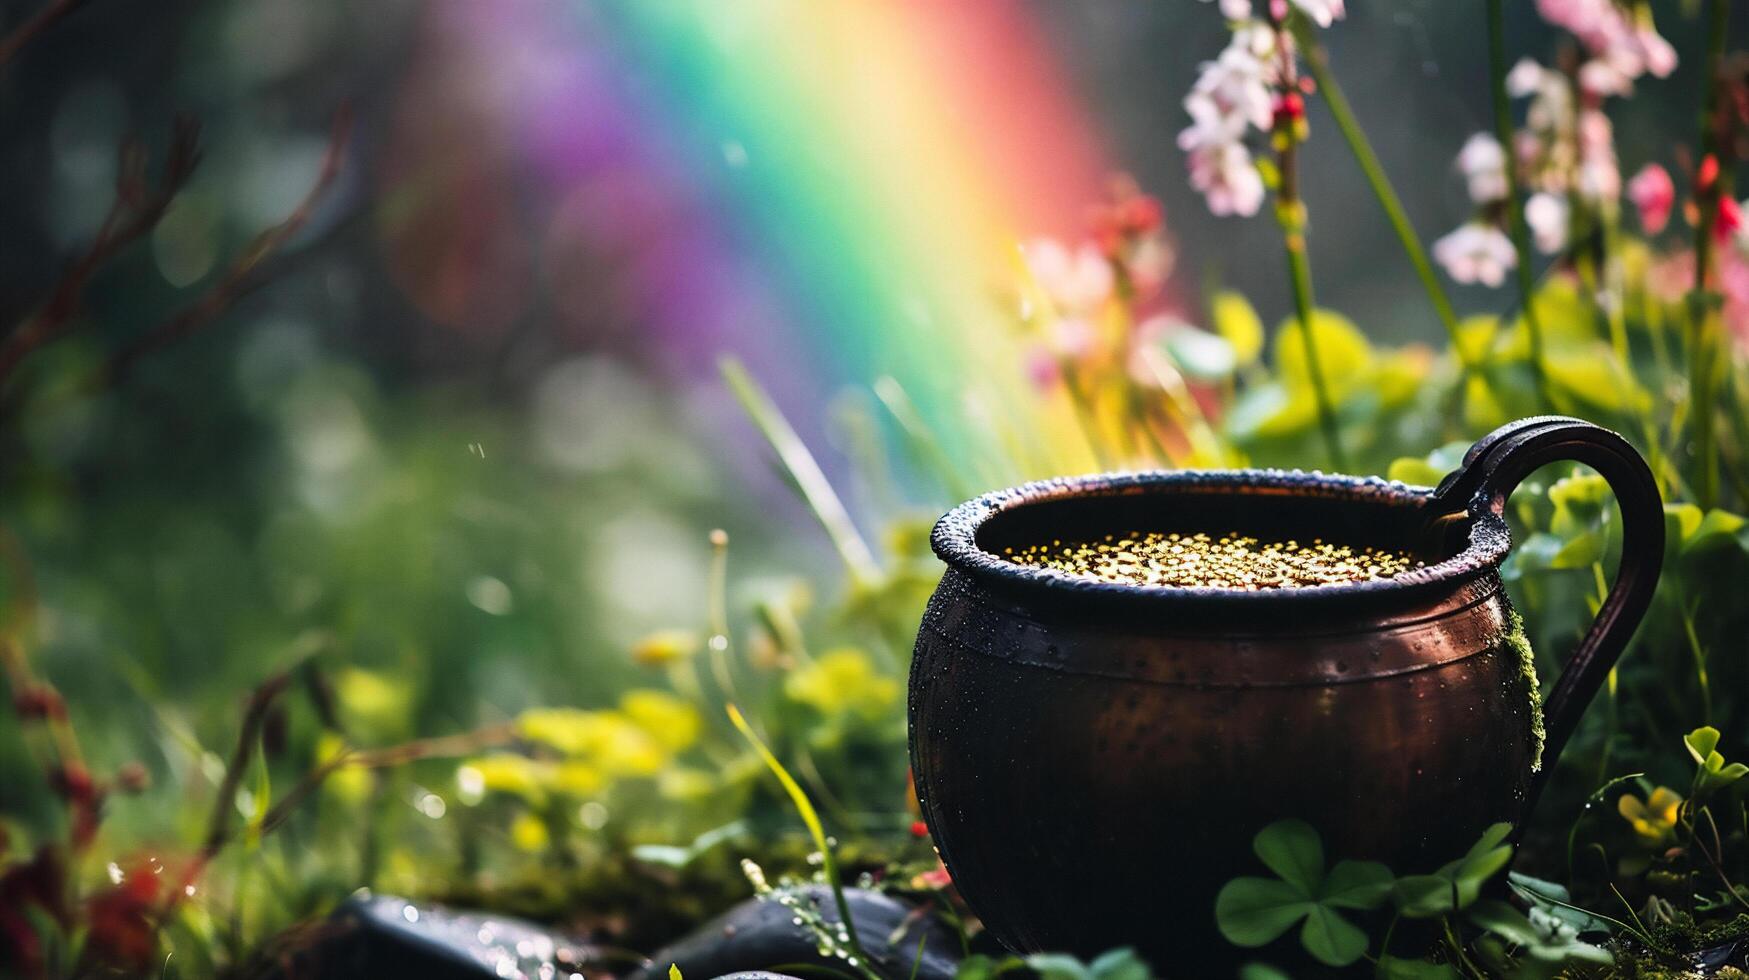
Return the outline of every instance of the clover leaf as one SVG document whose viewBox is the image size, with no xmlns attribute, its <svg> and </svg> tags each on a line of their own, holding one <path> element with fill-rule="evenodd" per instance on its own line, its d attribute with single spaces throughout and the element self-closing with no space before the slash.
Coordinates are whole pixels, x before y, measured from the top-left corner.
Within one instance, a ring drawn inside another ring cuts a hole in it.
<svg viewBox="0 0 1749 980">
<path fill-rule="evenodd" d="M 1749 767 L 1742 763 L 1726 763 L 1723 757 L 1716 749 L 1721 733 L 1710 725 L 1696 729 L 1684 738 L 1685 745 L 1697 764 L 1695 791 L 1692 795 L 1697 797 L 1706 795 L 1730 785 L 1749 773 Z"/>
<path fill-rule="evenodd" d="M 1299 923 L 1301 944 L 1318 961 L 1330 966 L 1346 966 L 1360 959 L 1369 944 L 1367 934 L 1339 914 L 1336 909 L 1366 910 L 1378 907 L 1390 893 L 1392 876 L 1386 867 L 1375 862 L 1340 861 L 1326 873 L 1322 843 L 1316 831 L 1303 821 L 1289 819 L 1270 824 L 1256 835 L 1252 848 L 1264 865 L 1276 874 L 1277 878 L 1241 877 L 1228 882 L 1216 897 L 1216 920 L 1222 935 L 1237 946 L 1256 947 L 1268 944 Z"/>
<path fill-rule="evenodd" d="M 1033 954 L 1025 958 L 1025 965 L 1043 980 L 1152 980 L 1152 972 L 1130 947 L 1121 947 L 1106 952 L 1088 964 L 1069 954 L 1045 953 Z M 956 976 L 956 980 L 968 980 L 963 968 Z M 989 973 L 978 975 L 992 977 L 1002 971 L 998 968 Z"/>
<path fill-rule="evenodd" d="M 1464 856 L 1443 866 L 1433 874 L 1409 876 L 1396 881 L 1394 891 L 1397 907 L 1404 916 L 1410 918 L 1431 918 L 1468 907 L 1475 902 L 1484 883 L 1507 866 L 1514 848 L 1504 841 L 1511 831 L 1509 823 L 1496 823 L 1488 828 Z"/>
</svg>

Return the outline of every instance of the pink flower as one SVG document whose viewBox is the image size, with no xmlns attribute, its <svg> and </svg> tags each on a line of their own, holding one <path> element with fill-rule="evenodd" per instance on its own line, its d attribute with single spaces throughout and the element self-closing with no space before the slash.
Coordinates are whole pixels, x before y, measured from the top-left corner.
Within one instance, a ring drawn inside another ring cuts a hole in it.
<svg viewBox="0 0 1749 980">
<path fill-rule="evenodd" d="M 1204 63 L 1193 89 L 1183 102 L 1195 126 L 1224 130 L 1241 129 L 1247 123 L 1261 130 L 1269 129 L 1272 121 L 1273 105 L 1268 67 L 1248 50 L 1231 44 L 1216 61 Z"/>
<path fill-rule="evenodd" d="M 1666 77 L 1676 68 L 1677 56 L 1670 44 L 1658 34 L 1647 7 L 1635 4 L 1632 13 L 1616 0 L 1537 0 L 1537 7 L 1544 19 L 1574 34 L 1594 58 L 1604 61 L 1629 82 L 1647 71 L 1657 77 Z"/>
<path fill-rule="evenodd" d="M 1255 215 L 1260 208 L 1265 196 L 1265 188 L 1248 149 L 1237 139 L 1220 139 L 1221 134 L 1192 127 L 1180 134 L 1179 145 L 1189 153 L 1190 181 L 1193 187 L 1205 196 L 1211 212 L 1217 215 Z"/>
<path fill-rule="evenodd" d="M 1578 131 L 1579 177 L 1578 186 L 1580 193 L 1593 200 L 1608 202 L 1619 201 L 1622 181 L 1613 142 L 1613 128 L 1608 116 L 1599 109 L 1587 109 L 1580 113 Z"/>
<path fill-rule="evenodd" d="M 1516 256 L 1511 242 L 1497 226 L 1480 221 L 1471 221 L 1439 239 L 1432 246 L 1433 256 L 1454 280 L 1461 283 L 1480 283 L 1492 287 L 1502 286 L 1507 271 L 1516 265 Z"/>
<path fill-rule="evenodd" d="M 1675 189 L 1669 173 L 1661 166 L 1655 163 L 1648 163 L 1629 182 L 1627 190 L 1629 198 L 1638 212 L 1641 226 L 1648 235 L 1657 235 L 1667 226 L 1675 200 Z"/>
<path fill-rule="evenodd" d="M 1469 194 L 1473 202 L 1483 204 L 1506 199 L 1507 192 L 1506 156 L 1499 142 L 1491 135 L 1477 132 L 1467 140 L 1457 157 L 1457 165 L 1466 180 Z"/>
</svg>

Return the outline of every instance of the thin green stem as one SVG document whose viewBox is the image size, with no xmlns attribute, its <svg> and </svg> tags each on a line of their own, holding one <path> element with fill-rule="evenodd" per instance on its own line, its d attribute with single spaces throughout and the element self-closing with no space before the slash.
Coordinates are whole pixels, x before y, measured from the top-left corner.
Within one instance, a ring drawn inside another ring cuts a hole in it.
<svg viewBox="0 0 1749 980">
<path fill-rule="evenodd" d="M 1307 66 L 1332 116 L 1400 242 L 1449 338 L 1464 375 L 1469 376 L 1473 370 L 1459 337 L 1459 325 L 1455 311 L 1438 278 L 1420 239 L 1338 82 L 1330 71 L 1326 54 L 1310 30 L 1297 32 Z"/>
<path fill-rule="evenodd" d="M 1306 208 L 1299 194 L 1297 156 L 1300 133 L 1296 132 L 1297 122 L 1290 113 L 1278 113 L 1273 135 L 1276 144 L 1279 179 L 1275 212 L 1283 236 L 1297 320 L 1306 356 L 1308 374 L 1330 465 L 1337 470 L 1347 469 L 1334 410 L 1312 328 L 1314 306 L 1311 273 L 1306 247 Z M 1282 20 L 1272 19 L 1280 55 L 1281 89 L 1296 96 L 1296 68 L 1290 30 Z"/>
<path fill-rule="evenodd" d="M 1530 347 L 1530 364 L 1539 401 L 1547 408 L 1551 405 L 1546 381 L 1541 326 L 1534 302 L 1534 278 L 1530 264 L 1531 252 L 1512 147 L 1514 143 L 1511 109 L 1506 86 L 1507 73 L 1504 30 L 1504 0 L 1486 0 L 1489 47 L 1489 57 L 1495 136 L 1509 160 L 1505 170 L 1507 185 L 1506 209 L 1510 234 L 1516 255 L 1516 274 Z"/>
<path fill-rule="evenodd" d="M 735 358 L 724 358 L 720 366 L 722 375 L 737 399 L 777 454 L 801 495 L 825 530 L 855 579 L 862 584 L 880 581 L 881 572 L 872 550 L 857 530 L 842 502 L 810 452 L 767 394 Z"/>
<path fill-rule="evenodd" d="M 1297 321 L 1306 353 L 1308 372 L 1317 408 L 1320 425 L 1331 465 L 1338 471 L 1345 469 L 1346 465 L 1333 408 L 1311 324 L 1314 307 L 1310 268 L 1305 246 L 1303 230 L 1293 217 L 1284 215 L 1281 219 Z M 1287 211 L 1290 203 L 1283 199 L 1277 211 Z"/>
<path fill-rule="evenodd" d="M 1701 173 L 1711 160 L 1717 172 L 1703 187 L 1698 179 L 1695 191 L 1700 210 L 1695 239 L 1695 282 L 1689 304 L 1690 332 L 1688 350 L 1692 432 L 1695 458 L 1700 470 L 1696 488 L 1697 504 L 1708 509 L 1716 504 L 1719 478 L 1718 462 L 1714 448 L 1714 407 L 1712 403 L 1714 316 L 1715 305 L 1708 293 L 1714 230 L 1720 196 L 1728 187 L 1728 168 L 1717 166 L 1718 136 L 1715 124 L 1719 91 L 1718 76 L 1726 40 L 1729 6 L 1726 0 L 1709 0 L 1707 54 L 1703 75 L 1703 91 L 1700 118 Z"/>
</svg>

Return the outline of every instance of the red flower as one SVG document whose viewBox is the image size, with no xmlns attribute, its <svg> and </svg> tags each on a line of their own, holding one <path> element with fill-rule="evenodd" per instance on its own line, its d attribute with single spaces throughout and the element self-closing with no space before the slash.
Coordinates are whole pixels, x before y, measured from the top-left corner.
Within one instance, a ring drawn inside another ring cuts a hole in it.
<svg viewBox="0 0 1749 980">
<path fill-rule="evenodd" d="M 89 925 L 89 944 L 93 954 L 106 963 L 132 971 L 147 972 L 154 963 L 157 944 L 157 924 L 155 915 L 164 886 L 165 867 L 154 858 L 133 861 L 122 874 L 118 883 L 93 895 L 87 902 L 86 912 Z"/>
<path fill-rule="evenodd" d="M 1730 239 L 1743 225 L 1742 213 L 1738 202 L 1728 196 L 1720 197 L 1718 211 L 1714 226 L 1715 237 L 1721 241 Z"/>
</svg>

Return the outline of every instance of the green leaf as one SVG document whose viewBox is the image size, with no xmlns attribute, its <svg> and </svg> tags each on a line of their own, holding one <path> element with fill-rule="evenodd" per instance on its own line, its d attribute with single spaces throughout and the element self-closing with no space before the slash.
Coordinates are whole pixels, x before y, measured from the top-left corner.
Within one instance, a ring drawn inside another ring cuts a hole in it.
<svg viewBox="0 0 1749 980">
<path fill-rule="evenodd" d="M 1322 376 L 1333 399 L 1339 402 L 1349 393 L 1368 384 L 1374 358 L 1372 347 L 1362 332 L 1345 316 L 1330 310 L 1314 310 L 1309 320 L 1309 327 Z M 1282 382 L 1291 390 L 1296 388 L 1310 390 L 1312 376 L 1302 327 L 1297 317 L 1288 317 L 1277 329 L 1273 351 L 1275 367 Z"/>
<path fill-rule="evenodd" d="M 1608 921 L 1572 906 L 1570 892 L 1563 885 L 1515 872 L 1508 872 L 1509 886 L 1513 893 L 1533 909 L 1551 918 L 1565 922 L 1577 932 L 1611 932 L 1611 927 Z"/>
<path fill-rule="evenodd" d="M 960 962 L 954 974 L 955 980 L 989 980 L 996 975 L 997 967 L 997 961 L 988 955 L 982 954 L 973 954 Z"/>
<path fill-rule="evenodd" d="M 1691 756 L 1703 767 L 1707 766 L 1711 757 L 1717 755 L 1715 749 L 1721 737 L 1720 733 L 1715 727 L 1704 726 L 1694 730 L 1684 738 L 1684 742 Z"/>
<path fill-rule="evenodd" d="M 1501 871 L 1510 863 L 1513 851 L 1512 845 L 1504 843 L 1512 831 L 1511 823 L 1497 822 L 1486 829 L 1478 840 L 1455 866 L 1448 865 L 1452 879 L 1458 884 L 1460 908 L 1474 901 L 1482 885 Z"/>
<path fill-rule="evenodd" d="M 1726 511 L 1715 509 L 1707 512 L 1695 528 L 1682 538 L 1681 553 L 1686 557 L 1726 544 L 1737 544 L 1737 536 L 1747 523 L 1743 517 Z"/>
<path fill-rule="evenodd" d="M 1432 918 L 1452 910 L 1454 886 L 1450 879 L 1439 875 L 1417 875 L 1398 878 L 1393 887 L 1393 898 L 1400 913 L 1409 918 Z"/>
<path fill-rule="evenodd" d="M 1301 932 L 1301 940 L 1307 951 L 1320 962 L 1330 966 L 1346 966 L 1358 960 L 1365 954 L 1368 944 L 1367 934 L 1329 908 L 1320 905 L 1314 907 L 1307 917 Z"/>
<path fill-rule="evenodd" d="M 1152 972 L 1146 963 L 1141 960 L 1132 948 L 1120 947 L 1102 954 L 1089 965 L 1089 971 L 1094 980 L 1151 980 Z"/>
<path fill-rule="evenodd" d="M 1454 347 L 1467 364 L 1480 365 L 1489 354 L 1501 327 L 1497 316 L 1489 315 L 1478 315 L 1469 317 L 1459 322 Z"/>
<path fill-rule="evenodd" d="M 1587 568 L 1602 560 L 1605 554 L 1605 541 L 1601 534 L 1593 530 L 1587 530 L 1564 542 L 1559 549 L 1549 560 L 1548 567 L 1554 569 L 1566 569 Z"/>
<path fill-rule="evenodd" d="M 1191 379 L 1209 382 L 1222 381 L 1232 376 L 1239 363 L 1232 344 L 1221 336 L 1190 327 L 1169 331 L 1161 341 L 1167 355 L 1183 374 Z"/>
<path fill-rule="evenodd" d="M 1026 965 L 1043 980 L 1091 980 L 1091 974 L 1085 965 L 1077 958 L 1067 954 L 1043 953 L 1026 956 Z"/>
<path fill-rule="evenodd" d="M 1249 947 L 1261 946 L 1276 939 L 1309 913 L 1315 906 L 1302 891 L 1280 880 L 1254 877 L 1242 877 L 1228 882 L 1217 895 L 1215 912 L 1218 927 L 1223 936 L 1234 945 Z"/>
<path fill-rule="evenodd" d="M 1291 976 L 1281 969 L 1268 964 L 1253 962 L 1242 965 L 1238 974 L 1239 980 L 1292 980 Z"/>
<path fill-rule="evenodd" d="M 1516 581 L 1527 575 L 1552 570 L 1556 558 L 1566 545 L 1560 538 L 1545 532 L 1534 532 L 1513 548 L 1501 566 L 1501 575 L 1507 581 Z"/>
<path fill-rule="evenodd" d="M 1477 901 L 1467 912 L 1469 919 L 1477 925 L 1517 945 L 1527 946 L 1537 944 L 1543 938 L 1525 915 L 1505 902 L 1495 899 Z"/>
<path fill-rule="evenodd" d="M 1582 403 L 1607 412 L 1623 414 L 1642 411 L 1649 407 L 1650 395 L 1636 383 L 1606 345 L 1599 343 L 1590 346 L 1566 350 L 1546 350 L 1543 360 L 1546 376 L 1553 387 Z"/>
<path fill-rule="evenodd" d="M 1424 960 L 1412 960 L 1386 955 L 1379 958 L 1374 975 L 1379 980 L 1458 980 L 1461 975 L 1449 964 L 1431 962 Z"/>
<path fill-rule="evenodd" d="M 1444 474 L 1422 458 L 1412 457 L 1403 457 L 1393 461 L 1387 471 L 1387 479 L 1415 486 L 1435 487 L 1443 478 Z"/>
<path fill-rule="evenodd" d="M 1261 352 L 1264 339 L 1263 323 L 1249 301 L 1239 292 L 1224 290 L 1215 295 L 1211 303 L 1211 315 L 1215 331 L 1228 342 L 1238 362 L 1243 365 L 1255 363 Z"/>
<path fill-rule="evenodd" d="M 1389 869 L 1381 863 L 1344 860 L 1337 863 L 1324 881 L 1319 897 L 1323 904 L 1350 909 L 1365 910 L 1376 908 L 1389 896 L 1394 879 Z"/>
<path fill-rule="evenodd" d="M 1267 867 L 1307 898 L 1316 896 L 1324 875 L 1324 855 L 1318 833 L 1306 822 L 1296 819 L 1285 819 L 1270 824 L 1257 834 L 1253 843 L 1253 851 Z"/>
<path fill-rule="evenodd" d="M 1605 478 L 1594 474 L 1578 474 L 1557 480 L 1548 490 L 1548 496 L 1555 509 L 1550 529 L 1557 536 L 1569 538 L 1602 524 L 1613 500 L 1613 495 Z"/>
</svg>

